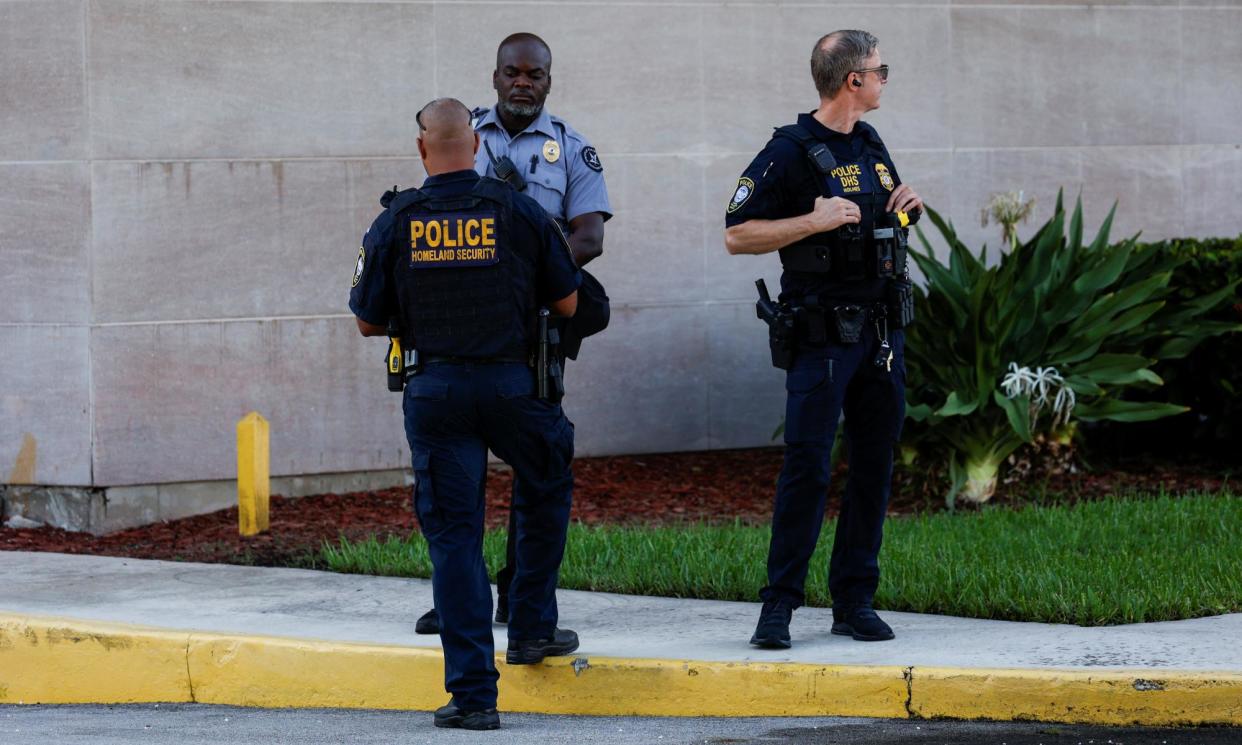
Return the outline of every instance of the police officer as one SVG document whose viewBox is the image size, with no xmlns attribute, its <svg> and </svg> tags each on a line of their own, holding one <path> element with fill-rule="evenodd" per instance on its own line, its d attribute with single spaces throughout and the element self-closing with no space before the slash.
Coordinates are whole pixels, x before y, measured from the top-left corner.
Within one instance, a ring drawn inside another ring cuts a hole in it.
<svg viewBox="0 0 1242 745">
<path fill-rule="evenodd" d="M 416 480 L 414 508 L 430 547 L 434 601 L 445 622 L 441 635 L 450 703 L 434 713 L 435 726 L 485 730 L 499 727 L 489 584 L 482 554 L 484 491 L 488 449 L 510 465 L 525 486 L 516 505 L 516 571 L 512 586 L 507 663 L 532 665 L 549 655 L 569 654 L 579 646 L 575 632 L 557 628 L 556 583 L 564 548 L 572 495 L 573 428 L 558 404 L 535 397 L 535 375 L 527 364 L 537 308 L 544 305 L 562 317 L 575 314 L 580 276 L 561 231 L 537 204 L 500 181 L 480 177 L 472 168 L 479 139 L 470 126 L 470 111 L 456 99 L 437 99 L 420 111 L 418 147 L 428 176 L 422 188 L 399 192 L 368 230 L 356 268 L 350 306 L 363 336 L 385 336 L 388 318 L 400 318 L 403 347 L 416 350 L 419 362 L 406 372 L 404 399 L 405 425 Z"/>
<path fill-rule="evenodd" d="M 544 105 L 551 88 L 551 50 L 541 38 L 531 33 L 515 33 L 505 38 L 498 47 L 493 82 L 498 97 L 496 107 L 472 111 L 473 123 L 483 143 L 476 155 L 475 168 L 481 175 L 502 178 L 539 203 L 566 233 L 577 266 L 584 266 L 603 252 L 604 223 L 612 216 L 600 158 L 587 140 L 561 119 L 548 113 Z M 508 617 L 508 588 L 514 572 L 514 514 L 511 510 L 506 566 L 497 573 L 496 622 L 505 623 Z M 434 607 L 417 620 L 415 627 L 417 633 L 438 634 L 440 622 Z M 513 486 L 514 502 L 525 485 L 515 478 Z"/>
<path fill-rule="evenodd" d="M 807 568 L 821 531 L 830 476 L 830 456 L 839 417 L 844 414 L 849 474 L 831 553 L 829 583 L 833 606 L 832 632 L 868 642 L 894 638 L 892 630 L 871 608 L 879 577 L 878 556 L 891 481 L 892 459 L 904 415 L 904 338 L 899 326 L 912 319 L 912 304 L 904 254 L 905 226 L 919 215 L 923 201 L 903 182 L 876 130 L 859 118 L 878 107 L 888 75 L 874 36 L 864 31 L 842 30 L 823 36 L 812 49 L 811 70 L 821 102 L 814 112 L 799 115 L 796 125 L 781 127 L 744 172 L 726 209 L 725 245 L 730 254 L 763 254 L 780 250 L 782 265 L 780 318 L 789 322 L 791 333 L 773 337 L 773 358 L 787 369 L 784 465 L 777 486 L 763 606 L 751 643 L 764 648 L 789 648 L 791 612 L 803 604 Z"/>
</svg>

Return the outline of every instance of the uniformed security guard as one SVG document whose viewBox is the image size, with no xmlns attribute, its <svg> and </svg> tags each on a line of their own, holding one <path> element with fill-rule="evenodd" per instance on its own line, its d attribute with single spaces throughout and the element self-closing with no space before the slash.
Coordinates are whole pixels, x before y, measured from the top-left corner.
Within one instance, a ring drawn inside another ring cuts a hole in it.
<svg viewBox="0 0 1242 745">
<path fill-rule="evenodd" d="M 483 143 L 476 155 L 475 167 L 479 174 L 503 179 L 539 203 L 566 233 L 577 266 L 582 267 L 603 253 L 604 223 L 612 216 L 600 157 L 584 136 L 544 108 L 551 89 L 551 50 L 539 36 L 522 32 L 508 35 L 498 46 L 493 82 L 498 97 L 496 107 L 475 109 L 471 120 Z M 508 618 L 508 589 L 513 575 L 514 545 L 511 537 L 507 545 L 507 564 L 497 574 L 496 622 L 505 623 Z M 417 633 L 438 634 L 440 622 L 434 607 L 419 618 L 414 627 Z M 514 503 L 524 486 L 517 478 L 513 482 Z M 514 534 L 515 511 L 510 511 L 509 536 Z"/>
<path fill-rule="evenodd" d="M 839 417 L 844 412 L 849 474 L 831 553 L 829 585 L 833 603 L 833 632 L 865 641 L 891 640 L 893 631 L 871 608 L 879 577 L 878 556 L 890 488 L 893 453 L 904 417 L 904 339 L 901 326 L 912 321 L 912 296 L 905 265 L 906 224 L 917 218 L 923 202 L 902 180 L 876 130 L 859 119 L 878 106 L 890 69 L 882 62 L 874 35 L 847 29 L 822 36 L 813 49 L 810 66 L 821 101 L 816 111 L 798 116 L 797 124 L 780 128 L 741 176 L 726 210 L 725 248 L 732 254 L 763 254 L 780 250 L 783 268 L 779 306 L 763 296 L 757 310 L 770 323 L 773 362 L 786 370 L 785 460 L 777 487 L 763 607 L 751 643 L 766 648 L 790 648 L 789 624 L 793 610 L 803 604 L 808 565 L 822 528 L 830 476 L 830 456 Z"/>
<path fill-rule="evenodd" d="M 556 583 L 564 548 L 572 495 L 573 428 L 558 404 L 535 397 L 535 375 L 527 364 L 538 306 L 565 317 L 575 314 L 580 276 L 561 231 L 537 204 L 500 181 L 481 177 L 471 168 L 480 138 L 470 127 L 470 111 L 456 99 L 437 99 L 420 111 L 418 147 L 428 176 L 422 188 L 399 192 L 367 231 L 349 302 L 363 336 L 383 336 L 389 318 L 400 318 L 402 347 L 415 350 L 417 358 L 405 371 L 404 413 L 415 478 L 415 510 L 431 553 L 434 601 L 445 621 L 441 639 L 444 650 L 446 687 L 453 700 L 434 714 L 435 726 L 485 730 L 499 727 L 488 577 L 482 554 L 484 491 L 488 449 L 510 465 L 526 487 L 519 495 L 516 541 L 517 568 L 511 591 L 508 664 L 529 664 L 577 649 L 577 634 L 557 628 Z"/>
</svg>

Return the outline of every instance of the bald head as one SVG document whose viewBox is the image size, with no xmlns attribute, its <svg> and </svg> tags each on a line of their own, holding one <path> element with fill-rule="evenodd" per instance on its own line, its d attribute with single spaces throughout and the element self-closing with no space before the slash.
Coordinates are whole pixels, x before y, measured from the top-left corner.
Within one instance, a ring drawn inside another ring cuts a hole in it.
<svg viewBox="0 0 1242 745">
<path fill-rule="evenodd" d="M 471 112 L 462 102 L 453 98 L 438 98 L 427 104 L 416 116 L 420 131 L 418 138 L 419 151 L 429 175 L 473 168 L 475 153 L 478 147 L 478 139 L 471 125 Z"/>
<path fill-rule="evenodd" d="M 500 42 L 497 51 L 497 68 L 503 67 L 505 62 L 504 58 L 507 51 L 512 52 L 518 51 L 539 58 L 545 70 L 549 70 L 551 63 L 551 49 L 544 40 L 535 34 L 527 32 L 519 32 L 510 35 Z"/>
</svg>

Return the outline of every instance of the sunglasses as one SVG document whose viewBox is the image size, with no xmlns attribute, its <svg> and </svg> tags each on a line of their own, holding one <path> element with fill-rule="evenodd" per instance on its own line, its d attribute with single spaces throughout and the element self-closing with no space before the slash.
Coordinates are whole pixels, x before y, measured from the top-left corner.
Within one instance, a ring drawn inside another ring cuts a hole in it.
<svg viewBox="0 0 1242 745">
<path fill-rule="evenodd" d="M 879 77 L 882 82 L 886 82 L 889 75 L 889 65 L 883 64 L 877 67 L 851 71 L 858 74 L 870 72 L 874 72 L 878 73 Z"/>
</svg>

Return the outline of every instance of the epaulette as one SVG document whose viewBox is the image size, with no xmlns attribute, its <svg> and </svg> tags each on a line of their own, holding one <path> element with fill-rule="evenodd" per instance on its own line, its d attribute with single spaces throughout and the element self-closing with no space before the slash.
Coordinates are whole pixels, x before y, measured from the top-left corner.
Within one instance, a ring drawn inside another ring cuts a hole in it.
<svg viewBox="0 0 1242 745">
<path fill-rule="evenodd" d="M 489 113 L 490 109 L 489 107 L 479 107 L 471 110 L 471 119 L 470 123 L 472 128 L 476 128 L 483 118 Z"/>
</svg>

